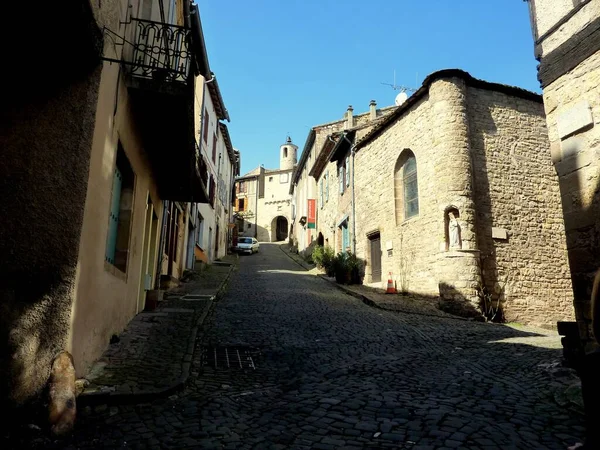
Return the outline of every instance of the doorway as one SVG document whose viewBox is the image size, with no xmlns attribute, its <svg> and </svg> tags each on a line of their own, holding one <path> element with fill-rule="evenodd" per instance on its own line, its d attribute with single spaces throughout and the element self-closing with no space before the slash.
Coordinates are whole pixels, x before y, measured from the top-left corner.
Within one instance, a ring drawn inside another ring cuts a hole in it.
<svg viewBox="0 0 600 450">
<path fill-rule="evenodd" d="M 154 277 L 154 264 L 157 258 L 156 251 L 157 247 L 158 227 L 159 229 L 158 219 L 151 200 L 149 194 L 147 194 L 147 203 L 145 217 L 141 268 L 137 312 L 142 311 L 145 307 L 146 295 L 147 291 L 153 289 Z"/>
<path fill-rule="evenodd" d="M 283 216 L 278 216 L 273 219 L 271 226 L 272 230 L 272 241 L 277 242 L 286 240 L 288 237 L 288 220 Z"/>
<path fill-rule="evenodd" d="M 381 281 L 382 273 L 382 261 L 381 242 L 380 233 L 376 232 L 368 236 L 370 252 L 371 281 L 373 283 Z"/>
</svg>

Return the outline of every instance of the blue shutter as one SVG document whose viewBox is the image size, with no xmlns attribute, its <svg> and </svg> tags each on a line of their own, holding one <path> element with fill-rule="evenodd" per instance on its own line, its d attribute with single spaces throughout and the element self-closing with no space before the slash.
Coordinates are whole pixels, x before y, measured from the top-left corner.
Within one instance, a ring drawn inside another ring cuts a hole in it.
<svg viewBox="0 0 600 450">
<path fill-rule="evenodd" d="M 349 245 L 349 239 L 348 226 L 347 222 L 342 225 L 342 252 L 345 252 L 347 248 Z"/>
<path fill-rule="evenodd" d="M 120 203 L 120 199 L 122 184 L 122 175 L 118 168 L 115 168 L 112 191 L 112 195 L 110 211 L 108 232 L 105 259 L 113 265 L 115 262 L 115 256 L 117 237 Z"/>
</svg>

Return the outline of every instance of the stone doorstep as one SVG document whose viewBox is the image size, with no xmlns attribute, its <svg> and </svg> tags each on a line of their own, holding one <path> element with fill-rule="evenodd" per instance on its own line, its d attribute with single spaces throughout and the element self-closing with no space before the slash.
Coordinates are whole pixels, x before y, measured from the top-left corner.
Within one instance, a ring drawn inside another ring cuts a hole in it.
<svg viewBox="0 0 600 450">
<path fill-rule="evenodd" d="M 132 324 L 135 319 L 141 320 L 145 317 L 167 317 L 183 313 L 188 314 L 196 312 L 196 309 L 186 308 L 168 308 L 169 300 L 193 302 L 209 302 L 208 306 L 203 310 L 195 325 L 193 325 L 188 335 L 187 352 L 179 363 L 181 367 L 181 375 L 166 387 L 151 389 L 144 389 L 138 386 L 132 388 L 128 382 L 121 383 L 121 385 L 96 385 L 93 380 L 99 378 L 105 374 L 108 369 L 108 363 L 102 359 L 103 354 L 92 366 L 88 374 L 90 385 L 78 396 L 78 403 L 83 405 L 108 403 L 113 404 L 146 402 L 158 397 L 169 395 L 183 387 L 189 376 L 190 365 L 189 361 L 194 350 L 198 330 L 213 306 L 216 299 L 225 288 L 235 266 L 230 264 L 227 276 L 223 278 L 219 287 L 210 290 L 214 293 L 205 295 L 189 294 L 165 300 L 159 310 L 154 312 L 142 312 L 133 318 L 122 334 L 132 325 L 137 327 L 138 323 Z M 147 341 L 145 336 L 139 341 Z M 104 353 L 108 352 L 109 346 Z"/>
</svg>

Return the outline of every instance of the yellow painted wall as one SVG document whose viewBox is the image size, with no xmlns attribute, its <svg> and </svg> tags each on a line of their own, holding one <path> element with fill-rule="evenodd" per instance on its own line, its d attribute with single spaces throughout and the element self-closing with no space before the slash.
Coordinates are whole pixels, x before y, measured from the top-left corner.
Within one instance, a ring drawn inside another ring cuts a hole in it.
<svg viewBox="0 0 600 450">
<path fill-rule="evenodd" d="M 138 299 L 141 277 L 145 217 L 148 194 L 151 199 L 160 223 L 162 219 L 162 204 L 150 175 L 150 169 L 135 128 L 123 76 L 118 77 L 119 66 L 105 63 L 102 74 L 90 164 L 89 178 L 77 270 L 75 300 L 72 311 L 71 348 L 78 376 L 83 375 L 89 367 L 101 354 L 108 344 L 112 334 L 121 332 L 138 311 Z M 114 167 L 119 139 L 135 174 L 134 197 L 126 274 L 105 261 L 105 254 Z M 118 95 L 118 103 L 115 115 L 115 99 Z M 153 273 L 155 273 L 156 261 L 152 261 Z M 161 233 L 156 233 L 156 246 Z"/>
</svg>

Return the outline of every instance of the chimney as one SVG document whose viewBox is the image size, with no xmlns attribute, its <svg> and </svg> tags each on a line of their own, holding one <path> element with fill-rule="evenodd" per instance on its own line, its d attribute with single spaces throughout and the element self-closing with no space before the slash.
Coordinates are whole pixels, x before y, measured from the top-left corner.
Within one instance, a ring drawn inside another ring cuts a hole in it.
<svg viewBox="0 0 600 450">
<path fill-rule="evenodd" d="M 375 100 L 371 100 L 369 105 L 370 109 L 370 120 L 372 121 L 376 119 L 377 117 L 377 110 L 376 105 L 377 105 Z"/>
<path fill-rule="evenodd" d="M 346 114 L 346 129 L 352 128 L 354 125 L 353 109 L 352 105 L 349 105 Z"/>
</svg>

